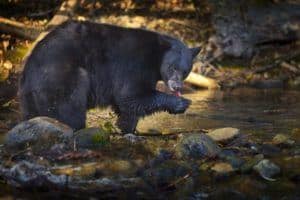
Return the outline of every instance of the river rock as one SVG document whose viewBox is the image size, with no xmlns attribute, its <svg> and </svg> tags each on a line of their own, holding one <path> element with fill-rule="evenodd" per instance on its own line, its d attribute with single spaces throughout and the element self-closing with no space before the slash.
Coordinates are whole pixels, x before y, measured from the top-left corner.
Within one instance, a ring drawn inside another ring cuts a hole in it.
<svg viewBox="0 0 300 200">
<path fill-rule="evenodd" d="M 264 159 L 264 155 L 263 154 L 259 154 L 253 157 L 253 158 L 251 157 L 248 161 L 244 163 L 240 169 L 241 172 L 243 173 L 247 173 L 251 171 L 255 165 L 257 165 L 260 161 Z"/>
<path fill-rule="evenodd" d="M 143 171 L 142 176 L 145 181 L 152 185 L 158 186 L 164 188 L 165 188 L 172 183 L 176 182 L 176 180 L 189 177 L 192 171 L 192 169 L 189 165 L 188 163 L 180 161 L 171 160 L 167 160 L 167 161 L 159 163 L 155 166 L 153 166 Z M 181 182 L 180 184 L 184 183 L 185 182 Z"/>
<path fill-rule="evenodd" d="M 88 128 L 82 129 L 74 133 L 74 138 L 75 144 L 77 148 L 88 149 L 98 148 L 103 146 L 109 143 L 110 139 L 110 134 L 105 131 L 99 128 L 93 127 L 92 128 Z"/>
<path fill-rule="evenodd" d="M 277 134 L 272 140 L 272 144 L 282 146 L 291 146 L 295 144 L 295 141 L 289 138 L 287 135 L 283 134 Z"/>
<path fill-rule="evenodd" d="M 187 135 L 181 140 L 177 146 L 176 151 L 177 156 L 187 158 L 201 159 L 202 158 L 213 158 L 217 156 L 221 150 L 219 146 L 208 136 L 205 134 L 200 134 L 194 133 L 196 134 L 191 134 Z"/>
<path fill-rule="evenodd" d="M 258 152 L 266 156 L 272 157 L 277 156 L 281 153 L 281 149 L 278 147 L 274 145 L 266 143 L 267 144 L 263 144 L 259 146 L 258 147 Z"/>
<path fill-rule="evenodd" d="M 206 134 L 210 137 L 215 141 L 218 142 L 227 142 L 231 141 L 239 135 L 240 135 L 240 130 L 236 128 L 228 127 L 224 128 L 222 128 L 216 129 Z"/>
<path fill-rule="evenodd" d="M 280 173 L 280 168 L 275 164 L 269 160 L 267 159 L 263 159 L 265 160 L 261 160 L 258 164 L 255 165 L 253 169 L 257 172 L 265 179 L 269 181 L 276 181 L 274 180 L 276 179 L 272 178 Z"/>
<path fill-rule="evenodd" d="M 223 150 L 219 153 L 218 157 L 223 160 L 229 163 L 230 163 L 233 168 L 238 169 L 245 163 L 245 160 L 240 157 L 239 155 L 241 152 L 239 148 L 236 148 L 232 149 L 221 149 Z"/>
<path fill-rule="evenodd" d="M 5 139 L 5 145 L 10 149 L 14 150 L 19 151 L 28 147 L 32 147 L 36 148 L 40 150 L 49 148 L 53 145 L 59 143 L 67 141 L 73 136 L 73 130 L 68 126 L 54 119 L 47 117 L 37 117 L 26 121 L 22 122 L 9 131 Z"/>
<path fill-rule="evenodd" d="M 234 170 L 232 166 L 228 163 L 223 162 L 219 162 L 219 163 L 214 164 L 211 168 L 212 171 L 219 175 L 227 175 L 233 172 Z"/>
</svg>

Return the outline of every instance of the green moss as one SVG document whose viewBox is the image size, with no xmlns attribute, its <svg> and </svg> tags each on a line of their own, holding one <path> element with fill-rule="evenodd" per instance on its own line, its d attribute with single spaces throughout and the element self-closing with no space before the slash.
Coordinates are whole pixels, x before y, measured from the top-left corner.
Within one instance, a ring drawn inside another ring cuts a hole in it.
<svg viewBox="0 0 300 200">
<path fill-rule="evenodd" d="M 99 129 L 99 132 L 98 132 L 92 136 L 92 139 L 93 143 L 100 145 L 104 145 L 102 146 L 109 144 L 109 133 L 103 130 Z"/>
</svg>

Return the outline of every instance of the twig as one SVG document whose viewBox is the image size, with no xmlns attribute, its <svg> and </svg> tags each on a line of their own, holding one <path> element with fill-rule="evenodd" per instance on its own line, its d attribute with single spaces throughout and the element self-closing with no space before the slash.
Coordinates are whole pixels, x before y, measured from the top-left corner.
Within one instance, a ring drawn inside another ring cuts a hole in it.
<svg viewBox="0 0 300 200">
<path fill-rule="evenodd" d="M 300 71 L 297 69 L 298 68 L 286 62 L 282 62 L 281 65 L 282 67 L 287 69 L 292 72 L 296 74 L 299 74 Z"/>
<path fill-rule="evenodd" d="M 252 73 L 263 73 L 267 71 L 271 70 L 279 66 L 281 62 L 288 61 L 296 57 L 300 56 L 300 51 L 296 51 L 295 53 L 287 56 L 283 56 L 275 60 L 274 63 L 263 67 L 258 68 L 253 70 Z"/>
<path fill-rule="evenodd" d="M 176 185 L 177 184 L 185 180 L 191 176 L 191 175 L 189 172 L 188 174 L 184 175 L 186 176 L 180 177 L 176 180 L 171 183 L 162 189 L 163 190 L 165 190 Z"/>
<path fill-rule="evenodd" d="M 31 13 L 26 16 L 33 17 L 39 17 L 43 16 L 48 15 L 56 10 L 57 9 L 50 9 L 48 10 L 35 13 Z"/>
</svg>

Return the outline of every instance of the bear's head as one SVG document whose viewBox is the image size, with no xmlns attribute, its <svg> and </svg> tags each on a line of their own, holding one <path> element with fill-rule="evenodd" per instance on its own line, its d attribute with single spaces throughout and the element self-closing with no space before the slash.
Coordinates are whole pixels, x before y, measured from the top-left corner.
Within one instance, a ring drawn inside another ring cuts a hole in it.
<svg viewBox="0 0 300 200">
<path fill-rule="evenodd" d="M 177 95 L 180 95 L 180 91 L 183 86 L 183 81 L 188 75 L 192 69 L 193 60 L 197 55 L 201 49 L 200 47 L 193 48 L 189 48 L 181 42 L 177 40 L 172 38 L 167 37 L 163 39 L 168 42 L 169 46 L 168 50 L 165 52 L 160 69 L 161 78 L 172 92 Z"/>
</svg>

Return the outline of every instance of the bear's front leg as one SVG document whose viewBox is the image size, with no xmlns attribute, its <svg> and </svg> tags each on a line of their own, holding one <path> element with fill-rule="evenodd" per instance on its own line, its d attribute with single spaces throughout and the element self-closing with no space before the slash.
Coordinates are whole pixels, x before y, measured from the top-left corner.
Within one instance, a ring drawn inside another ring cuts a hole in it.
<svg viewBox="0 0 300 200">
<path fill-rule="evenodd" d="M 127 114 L 123 113 L 118 116 L 117 125 L 123 134 L 130 133 L 134 133 L 137 125 L 138 119 L 138 117 L 133 114 L 129 113 Z"/>
<path fill-rule="evenodd" d="M 119 118 L 117 123 L 118 127 L 122 130 L 123 133 L 132 133 L 135 129 L 139 118 L 160 111 L 166 111 L 172 114 L 176 114 L 183 113 L 187 109 L 191 102 L 190 100 L 184 98 L 166 94 L 158 91 L 154 91 L 146 95 L 130 97 L 123 98 L 118 104 L 118 112 Z"/>
</svg>

